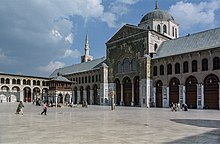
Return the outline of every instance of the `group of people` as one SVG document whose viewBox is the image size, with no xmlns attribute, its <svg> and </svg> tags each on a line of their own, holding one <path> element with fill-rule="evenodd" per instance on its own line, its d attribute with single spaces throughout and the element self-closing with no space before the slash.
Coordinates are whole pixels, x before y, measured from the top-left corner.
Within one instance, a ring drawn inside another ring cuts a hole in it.
<svg viewBox="0 0 220 144">
<path fill-rule="evenodd" d="M 170 106 L 172 113 L 173 111 L 177 112 L 175 111 L 180 111 L 181 108 L 182 110 L 183 111 L 188 111 L 188 107 L 187 104 L 182 104 L 182 107 L 181 107 L 179 102 L 177 103 L 173 103 L 173 101 L 170 105 Z"/>
</svg>

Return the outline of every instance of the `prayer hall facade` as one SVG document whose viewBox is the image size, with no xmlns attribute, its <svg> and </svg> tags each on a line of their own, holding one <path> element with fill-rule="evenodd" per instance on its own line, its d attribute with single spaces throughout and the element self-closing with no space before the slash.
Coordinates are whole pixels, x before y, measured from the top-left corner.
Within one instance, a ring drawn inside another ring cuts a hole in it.
<svg viewBox="0 0 220 144">
<path fill-rule="evenodd" d="M 18 75 L 2 74 L 0 86 L 0 98 L 4 97 L 4 101 L 9 101 L 9 97 L 6 93 L 12 92 L 16 89 L 20 90 L 19 94 L 15 95 L 14 100 L 30 101 L 37 97 L 42 99 L 60 103 L 68 102 L 69 103 L 81 104 L 84 99 L 89 105 L 109 105 L 111 102 L 111 96 L 114 95 L 115 105 L 120 106 L 157 107 L 161 108 L 169 107 L 170 103 L 186 103 L 190 108 L 201 109 L 220 109 L 220 28 L 216 28 L 185 36 L 179 38 L 179 25 L 169 13 L 159 9 L 157 2 L 154 10 L 144 15 L 139 24 L 135 25 L 126 24 L 119 29 L 106 43 L 106 57 L 95 59 L 89 54 L 89 46 L 88 35 L 86 35 L 85 48 L 85 53 L 81 58 L 81 63 L 57 69 L 47 78 L 22 76 Z M 27 84 L 27 80 L 30 80 L 29 94 L 24 91 Z M 40 90 L 33 90 L 37 87 Z M 9 85 L 7 82 L 9 78 Z M 26 83 L 22 81 L 26 80 Z"/>
</svg>

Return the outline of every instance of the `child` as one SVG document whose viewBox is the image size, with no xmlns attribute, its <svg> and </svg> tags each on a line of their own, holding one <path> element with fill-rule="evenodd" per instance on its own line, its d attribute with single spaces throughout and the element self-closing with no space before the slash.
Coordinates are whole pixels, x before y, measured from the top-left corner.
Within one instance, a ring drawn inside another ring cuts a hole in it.
<svg viewBox="0 0 220 144">
<path fill-rule="evenodd" d="M 44 113 L 46 116 L 47 111 L 47 107 L 46 102 L 44 102 L 43 107 L 43 112 L 42 110 L 41 115 Z"/>
</svg>

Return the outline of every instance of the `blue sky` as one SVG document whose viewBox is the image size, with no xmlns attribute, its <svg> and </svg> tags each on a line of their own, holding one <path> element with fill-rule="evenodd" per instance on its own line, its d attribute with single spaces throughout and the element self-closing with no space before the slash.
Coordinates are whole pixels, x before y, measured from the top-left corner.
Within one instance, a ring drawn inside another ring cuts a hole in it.
<svg viewBox="0 0 220 144">
<path fill-rule="evenodd" d="M 105 44 L 125 23 L 136 25 L 140 22 L 141 18 L 148 12 L 153 11 L 155 7 L 155 0 L 0 0 L 0 7 L 0 72 L 7 73 L 49 77 L 48 76 L 57 68 L 72 65 L 80 62 L 80 57 L 84 54 L 85 36 L 87 31 L 89 36 L 90 54 L 95 58 L 99 58 L 106 55 L 106 48 Z M 180 36 L 186 35 L 189 33 L 194 33 L 205 30 L 218 27 L 220 26 L 220 0 L 158 0 L 159 4 L 159 9 L 169 12 L 174 18 L 176 22 L 180 24 Z"/>
</svg>

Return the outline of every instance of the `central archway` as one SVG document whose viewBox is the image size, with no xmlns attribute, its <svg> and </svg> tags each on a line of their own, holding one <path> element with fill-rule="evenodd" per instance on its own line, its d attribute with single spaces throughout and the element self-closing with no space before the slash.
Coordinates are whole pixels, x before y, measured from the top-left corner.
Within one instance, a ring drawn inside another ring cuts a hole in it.
<svg viewBox="0 0 220 144">
<path fill-rule="evenodd" d="M 93 95 L 95 96 L 93 96 L 94 100 L 93 98 L 94 104 L 94 105 L 98 105 L 99 104 L 98 91 L 98 86 L 95 84 L 93 87 L 93 91 L 94 91 Z"/>
<path fill-rule="evenodd" d="M 131 106 L 132 98 L 132 88 L 131 79 L 129 77 L 125 77 L 123 81 L 123 95 L 124 105 L 127 106 Z"/>
<path fill-rule="evenodd" d="M 23 90 L 24 100 L 22 101 L 27 102 L 31 102 L 31 88 L 27 87 L 26 86 Z"/>
<path fill-rule="evenodd" d="M 185 85 L 186 87 L 186 104 L 187 104 L 189 108 L 195 108 L 196 110 L 197 106 L 197 86 L 198 82 L 196 78 L 194 76 L 190 76 L 186 81 Z"/>
<path fill-rule="evenodd" d="M 173 103 L 178 103 L 179 101 L 179 89 L 180 81 L 176 78 L 172 78 L 170 81 L 169 86 L 170 90 L 169 97 L 169 103 L 170 105 L 173 101 Z"/>
<path fill-rule="evenodd" d="M 204 104 L 205 108 L 215 109 L 219 109 L 219 86 L 218 81 L 219 83 L 219 79 L 216 75 L 212 74 L 210 75 L 208 75 L 204 80 Z"/>
<path fill-rule="evenodd" d="M 161 80 L 160 80 L 156 82 L 156 107 L 162 107 L 163 106 L 162 103 L 162 99 L 163 101 L 162 96 L 162 88 L 163 84 Z"/>
</svg>

